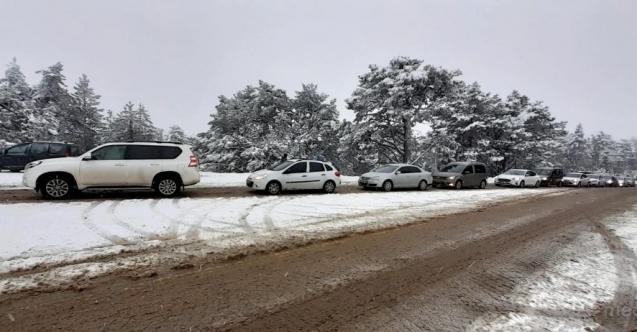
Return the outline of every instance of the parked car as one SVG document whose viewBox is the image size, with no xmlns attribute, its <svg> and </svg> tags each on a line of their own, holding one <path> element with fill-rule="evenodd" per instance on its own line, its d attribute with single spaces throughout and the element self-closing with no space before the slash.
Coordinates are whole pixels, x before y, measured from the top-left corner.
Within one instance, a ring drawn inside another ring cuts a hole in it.
<svg viewBox="0 0 637 332">
<path fill-rule="evenodd" d="M 547 187 L 551 185 L 558 186 L 558 187 L 562 185 L 561 181 L 564 175 L 564 170 L 560 167 L 554 166 L 556 167 L 546 167 L 536 168 L 534 171 L 541 177 L 541 181 L 540 185 Z"/>
<path fill-rule="evenodd" d="M 635 182 L 634 178 L 630 177 L 625 177 L 624 180 L 627 188 L 628 187 L 635 187 Z"/>
<path fill-rule="evenodd" d="M 494 184 L 497 186 L 525 187 L 531 187 L 538 188 L 541 183 L 541 177 L 533 171 L 524 169 L 511 169 L 497 176 L 494 180 Z"/>
<path fill-rule="evenodd" d="M 618 182 L 618 187 L 626 187 L 626 185 L 625 180 L 623 176 L 616 176 L 616 178 Z"/>
<path fill-rule="evenodd" d="M 588 179 L 589 177 L 590 186 L 593 187 L 603 187 L 604 185 L 604 176 L 601 174 L 587 174 Z"/>
<path fill-rule="evenodd" d="M 257 190 L 265 190 L 268 194 L 275 195 L 285 190 L 299 190 L 320 189 L 327 193 L 333 193 L 341 183 L 340 172 L 334 168 L 331 163 L 314 160 L 290 159 L 279 164 L 271 169 L 260 170 L 250 174 L 246 180 L 247 187 Z"/>
<path fill-rule="evenodd" d="M 80 191 L 88 189 L 105 190 L 154 189 L 160 196 L 169 197 L 177 195 L 183 187 L 196 184 L 200 181 L 198 162 L 189 145 L 159 142 L 128 142 L 126 143 L 109 143 L 96 148 L 78 157 L 49 159 L 36 161 L 27 164 L 23 177 L 23 184 L 40 192 L 45 198 L 58 199 L 68 198 L 74 191 Z"/>
<path fill-rule="evenodd" d="M 488 178 L 486 166 L 485 164 L 476 162 L 454 162 L 445 166 L 439 171 L 433 174 L 433 186 L 452 187 L 458 189 L 465 187 L 477 187 L 483 189 L 487 187 L 487 178 Z"/>
<path fill-rule="evenodd" d="M 590 187 L 590 180 L 586 174 L 580 173 L 568 173 L 563 177 L 562 182 L 562 186 L 588 187 Z"/>
<path fill-rule="evenodd" d="M 604 183 L 604 187 L 618 187 L 619 185 L 617 178 L 613 176 L 609 175 L 604 175 L 603 179 Z"/>
<path fill-rule="evenodd" d="M 428 186 L 432 185 L 433 181 L 432 174 L 423 170 L 419 167 L 407 164 L 390 164 L 383 165 L 371 172 L 363 174 L 359 179 L 358 184 L 364 188 L 381 188 L 385 191 L 390 191 L 395 188 L 417 188 L 421 190 L 426 190 Z"/>
<path fill-rule="evenodd" d="M 0 157 L 0 169 L 6 169 L 15 172 L 22 171 L 28 163 L 39 160 L 66 157 L 74 157 L 80 155 L 80 150 L 78 146 L 74 144 L 59 142 L 34 142 L 15 145 L 4 150 Z"/>
</svg>

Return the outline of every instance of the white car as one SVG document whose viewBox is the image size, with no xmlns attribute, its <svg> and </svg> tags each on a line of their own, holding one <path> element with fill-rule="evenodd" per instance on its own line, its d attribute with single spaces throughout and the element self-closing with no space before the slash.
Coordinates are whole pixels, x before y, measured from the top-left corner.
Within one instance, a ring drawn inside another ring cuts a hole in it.
<svg viewBox="0 0 637 332">
<path fill-rule="evenodd" d="M 590 180 L 586 174 L 582 173 L 568 173 L 563 177 L 562 182 L 562 186 L 588 187 L 590 187 Z"/>
<path fill-rule="evenodd" d="M 360 176 L 358 185 L 367 188 L 381 189 L 385 191 L 390 191 L 394 188 L 417 188 L 421 190 L 426 190 L 433 182 L 433 178 L 431 173 L 427 172 L 416 166 L 407 164 L 389 164 L 387 165 L 382 165 L 373 171 Z"/>
<path fill-rule="evenodd" d="M 497 186 L 527 187 L 531 187 L 538 188 L 541 183 L 541 178 L 538 174 L 533 171 L 524 169 L 511 169 L 497 176 L 494 180 L 494 184 Z"/>
<path fill-rule="evenodd" d="M 111 143 L 100 146 L 78 157 L 50 159 L 32 162 L 26 165 L 23 177 L 23 184 L 40 192 L 45 198 L 60 199 L 69 197 L 73 192 L 89 189 L 101 190 L 154 189 L 160 196 L 169 197 L 177 195 L 183 187 L 196 184 L 200 179 L 198 160 L 191 150 L 191 146 L 174 143 L 150 142 L 129 142 L 125 143 Z"/>
<path fill-rule="evenodd" d="M 256 171 L 250 174 L 246 180 L 246 185 L 251 188 L 257 190 L 265 190 L 268 194 L 275 195 L 285 190 L 322 190 L 326 193 L 333 193 L 341 183 L 340 173 L 331 163 L 314 160 L 291 159 L 281 163 L 271 169 Z"/>
</svg>

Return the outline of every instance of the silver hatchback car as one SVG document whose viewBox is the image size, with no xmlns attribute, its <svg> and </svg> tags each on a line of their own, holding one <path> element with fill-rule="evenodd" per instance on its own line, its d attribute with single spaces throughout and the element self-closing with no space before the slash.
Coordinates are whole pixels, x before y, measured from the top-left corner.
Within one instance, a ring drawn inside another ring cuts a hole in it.
<svg viewBox="0 0 637 332">
<path fill-rule="evenodd" d="M 387 164 L 379 167 L 371 172 L 361 175 L 357 184 L 365 188 L 381 188 L 385 191 L 390 191 L 395 188 L 417 188 L 421 190 L 426 190 L 432 183 L 432 176 L 430 172 L 427 172 L 416 166 L 407 164 Z"/>
</svg>

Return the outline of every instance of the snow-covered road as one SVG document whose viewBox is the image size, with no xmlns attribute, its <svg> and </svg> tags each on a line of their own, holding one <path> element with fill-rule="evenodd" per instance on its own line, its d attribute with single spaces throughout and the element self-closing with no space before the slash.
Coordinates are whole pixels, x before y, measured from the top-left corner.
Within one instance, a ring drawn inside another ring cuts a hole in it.
<svg viewBox="0 0 637 332">
<path fill-rule="evenodd" d="M 308 239 L 335 237 L 344 234 L 400 225 L 435 216 L 465 211 L 503 200 L 550 194 L 562 194 L 562 189 L 536 190 L 530 189 L 510 190 L 416 191 L 367 193 L 342 195 L 285 195 L 279 196 L 203 199 L 151 199 L 111 200 L 91 202 L 54 202 L 22 203 L 1 205 L 3 218 L 0 236 L 0 273 L 53 264 L 66 264 L 123 251 L 135 251 L 157 246 L 199 243 L 206 252 L 214 252 L 271 241 L 281 241 L 294 237 Z"/>
</svg>

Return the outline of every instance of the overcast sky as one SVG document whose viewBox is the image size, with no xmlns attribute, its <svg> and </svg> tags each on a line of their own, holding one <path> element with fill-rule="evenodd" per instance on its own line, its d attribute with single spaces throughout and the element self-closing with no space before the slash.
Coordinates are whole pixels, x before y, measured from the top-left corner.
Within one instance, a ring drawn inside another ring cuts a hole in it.
<svg viewBox="0 0 637 332">
<path fill-rule="evenodd" d="M 220 95 L 231 95 L 247 85 L 256 85 L 260 78 L 286 90 L 290 96 L 304 83 L 316 83 L 321 91 L 337 99 L 341 116 L 350 119 L 354 116 L 343 104 L 357 85 L 357 76 L 366 72 L 369 64 L 387 65 L 391 58 L 402 55 L 421 59 L 430 64 L 463 71 L 463 80 L 479 82 L 485 91 L 505 96 L 515 89 L 535 100 L 543 100 L 558 119 L 568 121 L 570 130 L 581 121 L 587 135 L 602 130 L 620 139 L 637 135 L 637 1 L 484 1 L 399 1 L 298 1 L 229 1 L 198 0 L 180 1 L 139 0 L 95 1 L 1 0 L 0 5 L 0 63 L 7 64 L 15 56 L 31 85 L 39 81 L 36 71 L 59 61 L 64 64 L 69 88 L 83 72 L 87 74 L 97 92 L 102 95 L 103 108 L 119 111 L 126 102 L 143 103 L 151 112 L 155 125 L 164 128 L 174 124 L 181 125 L 189 135 L 204 131 Z"/>
</svg>

